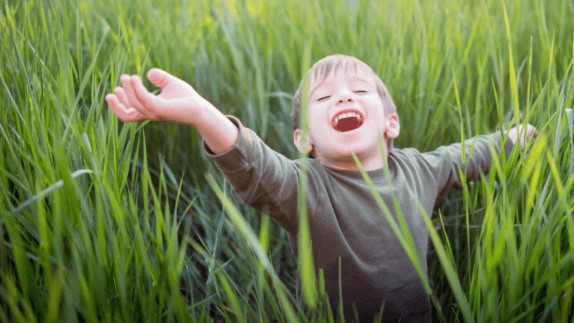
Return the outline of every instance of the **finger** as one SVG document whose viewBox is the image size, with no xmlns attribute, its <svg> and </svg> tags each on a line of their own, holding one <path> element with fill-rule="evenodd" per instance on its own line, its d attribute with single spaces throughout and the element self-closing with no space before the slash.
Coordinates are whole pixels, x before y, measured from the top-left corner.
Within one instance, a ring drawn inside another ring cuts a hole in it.
<svg viewBox="0 0 574 323">
<path fill-rule="evenodd" d="M 132 121 L 139 121 L 144 120 L 149 118 L 138 111 L 138 110 L 134 109 L 124 89 L 118 86 L 115 90 L 115 98 L 122 106 L 116 107 L 116 111 L 120 112 L 124 116 L 130 120 L 121 120 L 125 122 Z"/>
<path fill-rule="evenodd" d="M 527 125 L 526 135 L 528 139 L 535 138 L 538 136 L 538 132 L 536 128 L 533 126 L 529 124 L 530 125 Z"/>
<path fill-rule="evenodd" d="M 152 94 L 147 90 L 143 84 L 141 79 L 135 75 L 132 79 L 132 83 L 135 94 L 139 102 L 141 102 L 144 107 L 146 107 L 146 113 L 149 115 L 157 115 L 158 104 L 156 96 Z"/>
<path fill-rule="evenodd" d="M 120 87 L 116 87 L 114 93 L 117 97 L 117 98 L 122 104 L 126 106 L 130 106 L 129 100 L 126 93 L 125 93 L 124 89 Z"/>
<path fill-rule="evenodd" d="M 145 106 L 139 100 L 136 94 L 133 82 L 133 78 L 138 76 L 129 76 L 125 75 L 120 78 L 121 82 L 129 103 L 129 104 L 125 106 L 129 107 L 134 108 L 144 115 L 148 115 L 145 110 Z"/>
<path fill-rule="evenodd" d="M 126 108 L 126 106 L 119 101 L 118 97 L 114 94 L 108 94 L 105 98 L 107 102 L 109 107 L 118 117 L 118 118 L 124 122 L 132 122 L 145 120 L 144 116 L 136 110 L 132 108 Z"/>
<path fill-rule="evenodd" d="M 109 107 L 114 113 L 118 118 L 124 122 L 128 122 L 129 118 L 126 113 L 126 109 L 124 105 L 120 102 L 117 96 L 113 94 L 107 94 L 105 98 L 107 102 Z"/>
<path fill-rule="evenodd" d="M 117 96 L 114 94 L 107 94 L 105 97 L 105 99 L 108 104 L 108 106 L 115 105 L 118 103 L 117 100 Z"/>
<path fill-rule="evenodd" d="M 164 88 L 172 80 L 173 76 L 166 72 L 160 69 L 156 68 L 153 68 L 148 71 L 147 76 L 147 77 L 151 83 L 160 88 Z"/>
</svg>

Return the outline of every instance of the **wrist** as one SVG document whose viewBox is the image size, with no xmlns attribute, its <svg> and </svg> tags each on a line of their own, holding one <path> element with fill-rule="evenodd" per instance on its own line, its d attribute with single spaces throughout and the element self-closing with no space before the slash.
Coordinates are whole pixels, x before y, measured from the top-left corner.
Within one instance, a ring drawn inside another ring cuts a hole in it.
<svg viewBox="0 0 574 323">
<path fill-rule="evenodd" d="M 210 104 L 206 105 L 201 105 L 200 111 L 196 112 L 197 116 L 194 116 L 194 126 L 201 136 L 206 144 L 213 153 L 218 154 L 228 151 L 237 141 L 239 134 L 239 130 L 237 126 L 217 109 L 213 105 Z"/>
</svg>

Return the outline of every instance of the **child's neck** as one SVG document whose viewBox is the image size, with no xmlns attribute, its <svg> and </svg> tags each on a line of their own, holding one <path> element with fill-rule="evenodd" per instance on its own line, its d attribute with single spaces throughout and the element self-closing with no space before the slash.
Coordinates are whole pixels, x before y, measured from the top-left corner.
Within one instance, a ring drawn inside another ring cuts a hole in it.
<svg viewBox="0 0 574 323">
<path fill-rule="evenodd" d="M 365 171 L 369 171 L 382 169 L 387 163 L 387 152 L 385 151 L 383 155 L 379 154 L 380 153 L 364 156 L 357 156 L 360 163 Z M 330 159 L 322 158 L 322 156 L 316 156 L 316 158 L 323 166 L 334 169 L 348 170 L 355 171 L 359 171 L 359 167 L 352 156 L 348 158 L 335 160 Z"/>
</svg>

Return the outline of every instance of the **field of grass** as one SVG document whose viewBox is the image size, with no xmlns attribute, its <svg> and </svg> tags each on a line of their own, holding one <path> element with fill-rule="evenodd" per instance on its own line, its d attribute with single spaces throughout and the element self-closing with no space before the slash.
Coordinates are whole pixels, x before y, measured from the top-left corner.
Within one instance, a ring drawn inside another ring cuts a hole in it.
<svg viewBox="0 0 574 323">
<path fill-rule="evenodd" d="M 541 133 L 527 154 L 515 151 L 509 158 L 496 158 L 490 174 L 439 201 L 430 229 L 429 281 L 434 316 L 437 321 L 532 322 L 571 322 L 574 318 L 574 117 L 570 109 L 574 104 L 574 3 L 569 0 L 492 0 L 466 1 L 382 0 L 307 1 L 245 0 L 2 0 L 0 11 L 0 313 L 0 322 L 109 321 L 299 321 L 318 322 L 338 320 L 326 307 L 325 295 L 305 273 L 313 270 L 303 262 L 300 272 L 288 246 L 286 233 L 269 218 L 235 202 L 227 182 L 201 152 L 200 137 L 189 127 L 159 123 L 122 124 L 105 105 L 104 95 L 114 89 L 121 73 L 143 74 L 154 65 L 185 79 L 226 114 L 233 114 L 258 133 L 271 147 L 295 159 L 290 119 L 291 98 L 304 72 L 318 59 L 333 52 L 354 55 L 369 64 L 386 83 L 398 107 L 402 130 L 395 147 L 415 147 L 423 151 L 509 126 L 532 123 Z M 295 283 L 300 275 L 307 304 L 295 298 Z"/>
</svg>

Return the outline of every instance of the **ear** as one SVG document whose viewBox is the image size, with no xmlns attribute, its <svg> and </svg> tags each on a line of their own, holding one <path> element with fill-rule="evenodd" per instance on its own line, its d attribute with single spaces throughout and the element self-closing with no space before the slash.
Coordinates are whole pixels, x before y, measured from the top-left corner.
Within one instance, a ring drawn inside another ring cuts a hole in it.
<svg viewBox="0 0 574 323">
<path fill-rule="evenodd" d="M 293 137 L 294 143 L 298 150 L 303 153 L 309 153 L 312 151 L 313 147 L 308 134 L 304 134 L 302 130 L 300 129 L 295 129 L 293 133 Z"/>
<path fill-rule="evenodd" d="M 397 138 L 400 132 L 400 125 L 398 116 L 395 112 L 387 117 L 387 126 L 385 132 L 385 137 L 388 139 L 392 139 Z"/>
</svg>

